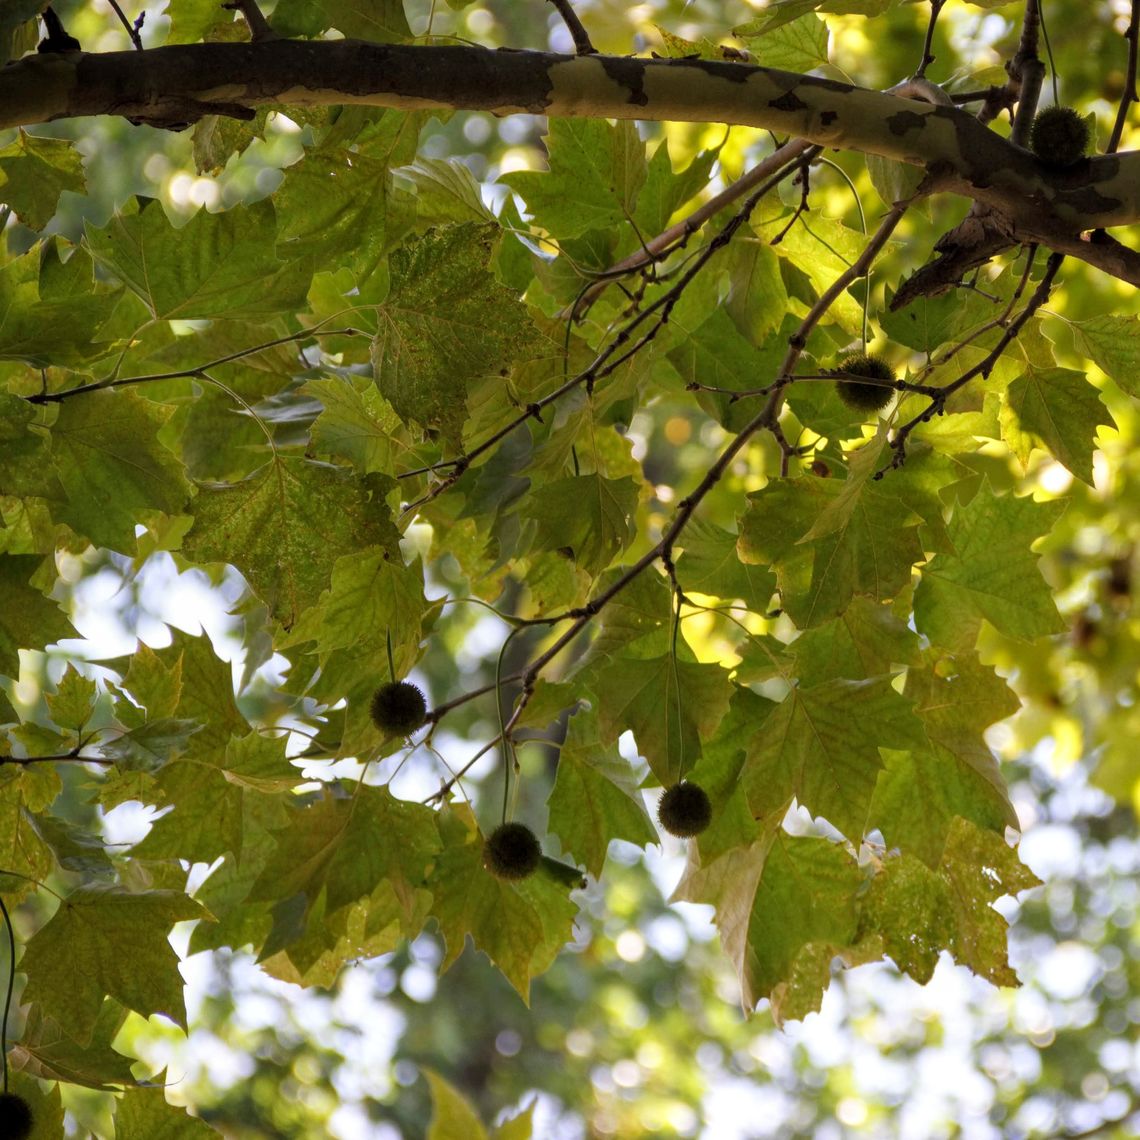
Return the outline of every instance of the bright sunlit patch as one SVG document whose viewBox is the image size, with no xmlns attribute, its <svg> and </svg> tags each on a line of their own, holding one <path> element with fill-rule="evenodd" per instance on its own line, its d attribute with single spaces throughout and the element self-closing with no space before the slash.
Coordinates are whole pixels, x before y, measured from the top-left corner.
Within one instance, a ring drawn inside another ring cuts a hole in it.
<svg viewBox="0 0 1140 1140">
<path fill-rule="evenodd" d="M 616 939 L 615 948 L 616 952 L 623 961 L 632 962 L 640 961 L 644 956 L 646 949 L 646 941 L 638 931 L 626 930 Z"/>
<path fill-rule="evenodd" d="M 1037 476 L 1038 482 L 1042 489 L 1053 495 L 1060 495 L 1065 493 L 1073 483 L 1073 476 L 1069 470 L 1059 463 L 1053 461 L 1045 464 L 1039 471 Z"/>
<path fill-rule="evenodd" d="M 844 1097 L 839 1102 L 836 1108 L 836 1117 L 844 1125 L 857 1128 L 866 1123 L 868 1116 L 867 1106 L 863 1100 L 853 1097 Z"/>
</svg>

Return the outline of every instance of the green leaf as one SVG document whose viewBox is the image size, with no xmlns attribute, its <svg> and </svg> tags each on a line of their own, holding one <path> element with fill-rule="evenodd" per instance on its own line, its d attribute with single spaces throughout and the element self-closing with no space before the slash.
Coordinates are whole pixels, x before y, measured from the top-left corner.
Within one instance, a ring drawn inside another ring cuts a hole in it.
<svg viewBox="0 0 1140 1140">
<path fill-rule="evenodd" d="M 279 0 L 272 13 L 271 25 L 278 34 L 289 39 L 303 36 L 314 37 L 334 28 L 347 37 L 382 43 L 405 42 L 412 38 L 404 12 L 403 0 Z"/>
<path fill-rule="evenodd" d="M 393 457 L 397 449 L 392 437 L 401 427 L 400 419 L 371 383 L 362 390 L 346 379 L 318 379 L 306 383 L 301 390 L 302 394 L 319 400 L 324 409 L 310 429 L 312 445 L 319 453 L 348 459 L 361 474 L 376 472 L 394 474 Z"/>
<path fill-rule="evenodd" d="M 38 576 L 45 562 L 38 555 L 1 555 L 0 560 L 0 598 L 4 599 L 0 611 L 0 674 L 15 678 L 19 676 L 19 648 L 40 649 L 63 638 L 76 636 L 76 632 L 58 606 L 32 584 L 31 579 Z"/>
<path fill-rule="evenodd" d="M 35 815 L 44 812 L 60 792 L 62 785 L 54 766 L 45 763 L 21 766 L 7 765 L 0 766 L 0 890 L 10 902 L 18 902 L 51 874 L 55 864 L 54 853 L 38 832 L 33 822 Z"/>
<path fill-rule="evenodd" d="M 1022 375 L 1010 385 L 1005 394 L 1002 409 L 1002 434 L 1025 468 L 1034 445 L 1041 447 L 1088 485 L 1092 486 L 1092 456 L 1099 424 L 1115 428 L 1115 421 L 1102 402 L 1098 390 L 1088 383 L 1084 373 L 1062 368 L 1039 369 L 1030 365 Z"/>
<path fill-rule="evenodd" d="M 274 834 L 275 847 L 250 893 L 251 902 L 271 902 L 290 909 L 296 917 L 291 927 L 300 937 L 319 903 L 321 912 L 330 915 L 368 898 L 381 886 L 393 893 L 408 920 L 418 911 L 415 896 L 439 847 L 434 812 L 423 806 L 396 800 L 387 789 L 359 785 L 352 799 L 338 800 L 327 794 L 308 806 L 290 811 L 286 825 Z"/>
<path fill-rule="evenodd" d="M 648 165 L 645 181 L 638 194 L 635 221 L 643 234 L 657 234 L 664 231 L 674 212 L 706 187 L 717 156 L 717 150 L 699 151 L 684 170 L 674 173 L 667 137 L 657 147 Z"/>
<path fill-rule="evenodd" d="M 828 63 L 828 48 L 829 34 L 827 25 L 819 16 L 810 12 L 770 30 L 761 36 L 745 39 L 760 65 L 795 72 L 806 72 Z"/>
<path fill-rule="evenodd" d="M 792 837 L 776 830 L 747 848 L 738 848 L 702 867 L 691 862 L 672 898 L 715 905 L 715 918 L 726 951 L 738 969 L 745 1008 L 752 1009 L 761 998 L 769 997 L 776 1022 L 799 1018 L 818 1009 L 830 977 L 831 960 L 838 954 L 851 953 L 858 929 L 857 895 L 865 876 L 845 848 L 819 838 Z"/>
<path fill-rule="evenodd" d="M 185 1108 L 169 1105 L 162 1087 L 128 1089 L 120 1100 L 115 1113 L 116 1135 L 146 1137 L 150 1140 L 209 1140 L 222 1135 L 205 1122 L 188 1114 Z M 155 1079 L 161 1086 L 163 1073 Z"/>
<path fill-rule="evenodd" d="M 795 688 L 768 717 L 751 741 L 741 777 L 752 813 L 758 818 L 779 810 L 794 795 L 811 814 L 824 817 L 852 841 L 862 839 L 876 782 L 883 765 L 880 748 L 923 748 L 926 736 L 910 702 L 894 690 L 889 677 L 859 681 L 833 680 L 807 688 Z"/>
<path fill-rule="evenodd" d="M 535 487 L 528 498 L 525 511 L 537 526 L 535 547 L 540 550 L 557 550 L 588 574 L 596 576 L 630 546 L 636 534 L 635 515 L 638 502 L 638 485 L 632 478 L 608 479 L 596 473 L 554 480 Z"/>
<path fill-rule="evenodd" d="M 46 700 L 53 722 L 62 728 L 81 730 L 91 717 L 97 692 L 97 688 L 95 682 L 79 674 L 73 666 L 69 665 L 58 685 L 55 693 L 46 695 Z"/>
<path fill-rule="evenodd" d="M 345 469 L 301 459 L 278 456 L 240 483 L 231 485 L 210 484 L 203 486 L 194 502 L 195 523 L 181 547 L 186 556 L 199 562 L 226 562 L 238 567 L 273 615 L 288 630 L 305 610 L 317 602 L 322 590 L 328 587 L 337 559 L 366 545 L 385 547 L 398 558 L 398 536 L 383 498 L 388 486 L 380 475 L 354 481 Z"/>
<path fill-rule="evenodd" d="M 887 11 L 899 0 L 772 0 L 761 15 L 749 23 L 732 29 L 735 35 L 745 38 L 773 32 L 793 21 L 804 18 L 807 14 L 817 12 L 838 13 L 849 13 L 872 16 Z"/>
<path fill-rule="evenodd" d="M 134 549 L 135 528 L 143 511 L 160 511 L 171 515 L 181 510 L 190 494 L 181 463 L 156 437 L 173 410 L 126 391 L 96 391 L 65 400 L 51 429 L 53 465 L 69 500 L 59 515 L 77 531 L 97 545 L 125 552 Z"/>
<path fill-rule="evenodd" d="M 862 910 L 864 929 L 872 930 L 882 937 L 884 950 L 903 971 L 922 984 L 930 981 L 941 952 L 956 935 L 952 900 L 947 882 L 920 861 L 907 854 L 888 856 L 872 880 Z"/>
<path fill-rule="evenodd" d="M 979 493 L 968 506 L 958 508 L 948 530 L 956 554 L 938 554 L 924 567 L 914 602 L 916 628 L 937 644 L 956 651 L 973 649 L 983 617 L 1004 634 L 1027 641 L 1065 629 L 1048 586 L 1038 570 L 1029 544 L 1055 526 L 1066 505 L 1059 502 L 1039 502 L 1009 494 L 1003 496 Z"/>
<path fill-rule="evenodd" d="M 886 484 L 868 481 L 868 468 L 853 461 L 848 483 L 809 476 L 772 483 L 762 491 L 750 495 L 748 509 L 740 521 L 739 545 L 742 557 L 751 562 L 767 563 L 775 570 L 784 609 L 800 629 L 824 623 L 843 612 L 858 594 L 880 601 L 891 600 L 910 583 L 912 566 L 924 557 L 916 520 L 906 511 L 899 511 L 899 501 Z"/>
<path fill-rule="evenodd" d="M 86 189 L 80 153 L 70 140 L 33 136 L 20 129 L 15 142 L 0 150 L 0 200 L 8 204 L 24 224 L 34 230 L 42 230 L 55 213 L 60 196 L 64 190 L 80 194 Z"/>
<path fill-rule="evenodd" d="M 512 883 L 497 879 L 483 866 L 482 839 L 467 808 L 452 807 L 439 823 L 444 844 L 429 882 L 433 894 L 432 911 L 447 946 L 441 968 L 447 969 L 463 951 L 467 935 L 500 970 L 528 1005 L 531 978 L 547 969 L 557 953 L 570 938 L 576 907 L 567 897 L 565 888 L 541 868 L 532 877 Z"/>
<path fill-rule="evenodd" d="M 839 618 L 807 630 L 786 649 L 796 660 L 796 672 L 802 685 L 809 686 L 837 678 L 856 680 L 887 674 L 896 666 L 917 664 L 919 659 L 918 636 L 887 606 L 862 598 L 855 598 Z"/>
<path fill-rule="evenodd" d="M 225 318 L 240 319 L 273 316 L 282 310 L 302 307 L 313 269 L 303 261 L 281 262 L 276 253 L 277 226 L 274 208 L 268 200 L 218 213 L 200 210 L 180 228 L 173 227 L 157 201 L 139 198 L 113 218 L 104 229 L 88 228 L 87 239 L 95 260 L 118 277 L 146 303 L 155 319 Z"/>
<path fill-rule="evenodd" d="M 235 703 L 232 664 L 217 657 L 208 636 L 191 637 L 175 629 L 171 646 L 157 653 L 162 663 L 181 677 L 176 712 L 178 718 L 195 722 L 203 727 L 193 735 L 193 749 L 196 757 L 202 758 L 225 750 L 232 736 L 244 736 L 251 729 Z"/>
<path fill-rule="evenodd" d="M 977 826 L 1003 835 L 1006 827 L 1018 828 L 1019 824 L 997 764 L 983 734 L 986 728 L 1018 711 L 1020 702 L 1004 680 L 970 653 L 931 662 L 925 667 L 908 670 L 905 696 L 912 701 L 930 741 L 929 747 L 906 753 L 889 752 L 872 802 L 870 826 L 880 828 L 888 844 L 914 855 L 933 868 L 938 867 L 953 820 L 960 816 Z"/>
<path fill-rule="evenodd" d="M 676 783 L 691 769 L 701 754 L 702 741 L 711 737 L 727 709 L 733 689 L 725 670 L 718 665 L 679 660 L 668 654 L 647 660 L 619 658 L 591 670 L 588 683 L 598 698 L 598 716 L 604 741 L 615 742 L 624 730 L 631 730 L 654 775 L 666 786 Z"/>
<path fill-rule="evenodd" d="M 601 119 L 579 118 L 551 118 L 546 139 L 549 172 L 518 171 L 503 176 L 500 180 L 520 195 L 537 223 L 562 239 L 579 237 L 591 231 L 619 225 L 636 212 L 637 198 L 647 174 L 645 148 L 633 123 L 623 120 L 612 125 Z"/>
<path fill-rule="evenodd" d="M 67 1026 L 70 1034 L 80 1042 L 92 1039 L 105 994 L 146 1017 L 160 1012 L 185 1029 L 186 1018 L 178 959 L 166 938 L 176 921 L 202 917 L 201 907 L 181 893 L 163 890 L 128 893 L 121 889 L 86 886 L 69 893 L 53 916 L 27 943 L 20 967 L 28 979 L 23 1000 L 39 1002 L 46 1014 Z"/>
<path fill-rule="evenodd" d="M 696 517 L 686 525 L 679 542 L 682 552 L 676 562 L 677 579 L 685 591 L 694 591 L 728 600 L 740 599 L 752 612 L 766 613 L 775 588 L 775 577 L 769 570 L 743 562 L 738 552 L 737 535 Z"/>
<path fill-rule="evenodd" d="M 1140 321 L 1135 317 L 1106 314 L 1071 324 L 1076 350 L 1091 359 L 1130 396 L 1140 397 Z"/>
<path fill-rule="evenodd" d="M 950 887 L 948 893 L 958 929 L 949 949 L 956 960 L 997 985 L 1016 986 L 1020 984 L 1007 959 L 1006 951 L 1008 922 L 990 905 L 999 898 L 1041 885 L 1039 880 L 1019 859 L 1015 849 L 1009 846 L 1002 835 L 980 829 L 960 818 L 952 822 L 940 870 Z"/>
<path fill-rule="evenodd" d="M 670 321 L 676 330 L 689 330 L 679 346 L 670 351 L 669 359 L 685 383 L 697 383 L 725 391 L 699 391 L 699 403 L 730 431 L 738 431 L 757 414 L 758 406 L 755 399 L 733 400 L 733 393 L 754 392 L 770 383 L 776 374 L 785 349 L 773 340 L 758 350 L 741 334 L 728 311 L 709 296 L 703 298 L 695 294 L 688 305 L 680 305 Z M 695 317 L 701 321 L 694 326 L 689 325 Z"/>
<path fill-rule="evenodd" d="M 60 261 L 54 242 L 42 252 L 38 246 L 0 267 L 0 360 L 26 361 L 42 369 L 53 365 L 89 368 L 107 349 L 99 343 L 99 329 L 111 316 L 117 292 L 114 288 L 96 286 L 91 279 L 91 260 L 84 251 L 78 251 L 67 261 L 63 276 L 73 278 L 86 274 L 85 292 L 56 295 L 46 287 L 45 274 L 52 275 L 47 267 Z"/>
<path fill-rule="evenodd" d="M 132 1084 L 131 1059 L 114 1050 L 111 1045 L 122 1027 L 127 1012 L 116 1001 L 100 1001 L 96 1022 L 90 1035 L 81 1041 L 74 1034 L 76 1027 L 71 1018 L 65 1017 L 60 1022 L 48 1016 L 38 1003 L 31 1003 L 20 1041 L 12 1045 L 9 1060 L 14 1069 L 41 1080 L 60 1081 L 96 1089 Z M 62 1130 L 54 1135 L 63 1136 Z"/>
<path fill-rule="evenodd" d="M 373 369 L 379 389 L 402 419 L 439 429 L 449 443 L 458 446 L 466 417 L 468 385 L 495 375 L 506 377 L 513 366 L 546 350 L 545 339 L 537 332 L 524 306 L 513 293 L 496 281 L 490 268 L 498 226 L 468 224 L 429 231 L 409 247 L 395 251 L 390 258 L 391 290 L 378 310 L 379 328 L 372 346 Z"/>
<path fill-rule="evenodd" d="M 144 642 L 138 641 L 121 685 L 152 720 L 173 716 L 178 707 L 182 691 L 182 660 L 180 655 L 169 666 Z"/>
<path fill-rule="evenodd" d="M 437 1073 L 427 1068 L 422 1070 L 431 1090 L 432 1106 L 432 1115 L 427 1134 L 427 1140 L 486 1140 L 487 1134 L 474 1108 L 460 1092 Z"/>
<path fill-rule="evenodd" d="M 342 668 L 366 679 L 371 688 L 387 679 L 403 679 L 419 660 L 423 623 L 428 606 L 424 592 L 423 571 L 418 562 L 406 568 L 400 558 L 379 547 L 370 547 L 339 559 L 333 569 L 331 588 L 294 632 L 293 642 L 315 641 L 327 664 L 330 651 L 345 650 L 334 669 Z M 388 644 L 397 676 L 389 678 Z"/>
<path fill-rule="evenodd" d="M 277 217 L 277 253 L 291 262 L 301 258 L 312 258 L 318 265 L 346 265 L 356 270 L 362 280 L 373 274 L 385 254 L 407 230 L 410 203 L 393 203 L 392 181 L 386 158 L 359 151 L 332 149 L 311 153 L 286 171 L 283 184 L 273 198 Z"/>
<path fill-rule="evenodd" d="M 917 298 L 901 309 L 893 310 L 888 307 L 877 316 L 883 332 L 894 342 L 924 353 L 932 353 L 948 341 L 958 338 L 978 325 L 995 317 L 994 304 L 974 291 L 950 290 L 937 296 L 925 296 Z M 888 302 L 893 298 L 893 293 L 887 292 Z M 889 203 L 899 200 L 900 194 Z"/>
<path fill-rule="evenodd" d="M 621 839 L 644 846 L 657 841 L 658 837 L 625 762 L 601 738 L 596 713 L 580 711 L 570 718 L 565 739 L 560 749 L 556 778 L 549 800 L 549 828 L 562 839 L 564 847 L 583 863 L 594 877 L 600 876 L 610 840 Z"/>
<path fill-rule="evenodd" d="M 726 250 L 725 265 L 730 287 L 725 307 L 737 328 L 753 345 L 764 345 L 769 334 L 779 329 L 788 312 L 788 296 L 780 271 L 780 260 L 769 246 L 751 237 L 736 238 Z"/>
</svg>

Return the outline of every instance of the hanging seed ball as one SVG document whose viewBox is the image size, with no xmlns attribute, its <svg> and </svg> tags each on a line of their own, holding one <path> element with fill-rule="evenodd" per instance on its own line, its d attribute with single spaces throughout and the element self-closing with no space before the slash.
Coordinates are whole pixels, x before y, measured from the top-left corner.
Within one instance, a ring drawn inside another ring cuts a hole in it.
<svg viewBox="0 0 1140 1140">
<path fill-rule="evenodd" d="M 662 827 L 671 834 L 680 838 L 692 837 L 704 831 L 710 825 L 712 814 L 711 804 L 707 793 L 697 784 L 685 780 L 667 789 L 658 803 L 658 819 Z"/>
<path fill-rule="evenodd" d="M 387 736 L 406 736 L 422 725 L 427 715 L 427 706 L 423 692 L 416 686 L 406 681 L 385 683 L 379 687 L 372 696 L 370 707 L 371 718 L 376 728 Z"/>
<path fill-rule="evenodd" d="M 0 1140 L 26 1140 L 31 1135 L 34 1121 L 30 1106 L 22 1096 L 9 1092 L 2 1092 L 0 1096 Z"/>
<path fill-rule="evenodd" d="M 487 870 L 498 878 L 506 880 L 519 880 L 529 877 L 537 868 L 541 859 L 541 847 L 533 831 L 523 823 L 511 822 L 498 826 L 484 842 L 484 864 Z"/>
<path fill-rule="evenodd" d="M 1062 168 L 1073 165 L 1084 156 L 1090 141 L 1089 127 L 1087 122 L 1073 107 L 1053 106 L 1039 112 L 1033 122 L 1030 134 L 1030 148 L 1042 162 L 1051 167 Z"/>
<path fill-rule="evenodd" d="M 840 380 L 837 385 L 837 393 L 841 401 L 852 410 L 867 413 L 881 410 L 889 404 L 895 394 L 892 386 L 896 379 L 894 371 L 890 364 L 879 354 L 853 353 L 841 358 L 834 371 L 886 382 L 881 384 L 865 383 L 849 380 Z"/>
</svg>

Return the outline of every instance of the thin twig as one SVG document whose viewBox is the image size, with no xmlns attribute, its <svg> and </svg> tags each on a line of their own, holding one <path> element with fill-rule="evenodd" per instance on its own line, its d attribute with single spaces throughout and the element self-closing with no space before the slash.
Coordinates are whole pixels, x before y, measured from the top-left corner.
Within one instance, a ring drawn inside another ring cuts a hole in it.
<svg viewBox="0 0 1140 1140">
<path fill-rule="evenodd" d="M 0 756 L 0 765 L 10 764 L 22 766 L 44 762 L 64 762 L 91 763 L 105 765 L 112 765 L 116 762 L 111 758 L 86 756 L 70 753 L 66 754 L 27 757 Z"/>
<path fill-rule="evenodd" d="M 0 910 L 8 937 L 9 949 L 9 966 L 5 1000 L 2 1015 L 0 1019 L 0 1056 L 3 1066 L 3 1091 L 6 1095 L 9 1090 L 9 1075 L 7 1041 L 7 1026 L 13 993 L 15 969 L 15 937 L 10 915 L 2 897 L 0 897 Z"/>
<path fill-rule="evenodd" d="M 1118 148 L 1126 121 L 1130 104 L 1137 101 L 1137 68 L 1140 51 L 1140 0 L 1132 0 L 1130 21 L 1125 33 L 1128 44 L 1128 59 L 1126 80 L 1110 139 L 1106 148 L 1106 153 L 1114 153 Z"/>
<path fill-rule="evenodd" d="M 931 12 L 926 32 L 922 58 L 919 66 L 915 73 L 915 78 L 924 78 L 927 67 L 936 59 L 931 52 L 932 41 L 936 25 L 945 0 L 931 0 Z"/>
<path fill-rule="evenodd" d="M 248 25 L 252 42 L 260 42 L 274 40 L 280 38 L 272 29 L 262 12 L 256 0 L 229 0 L 221 6 L 226 9 L 239 11 Z"/>
<path fill-rule="evenodd" d="M 790 172 L 786 166 L 757 189 L 711 241 L 693 258 L 693 263 L 673 287 L 656 299 L 623 327 L 615 338 L 598 354 L 590 365 L 543 398 L 530 404 L 513 420 L 461 456 L 400 473 L 396 478 L 403 479 L 451 468 L 449 475 L 404 509 L 406 513 L 436 498 L 454 484 L 470 466 L 471 462 L 530 419 L 541 419 L 541 411 L 571 391 L 583 385 L 590 391 L 598 380 L 605 378 L 654 339 L 669 317 L 684 290 L 718 250 L 728 243 L 762 198 L 774 188 Z M 653 316 L 657 316 L 653 326 L 626 350 L 635 330 Z"/>
<path fill-rule="evenodd" d="M 904 461 L 906 445 L 910 435 L 916 427 L 944 413 L 948 398 L 979 374 L 986 379 L 1009 343 L 1016 338 L 1025 324 L 1046 301 L 1057 273 L 1064 259 L 1064 254 L 1052 253 L 1048 261 L 1045 272 L 1033 295 L 1014 321 L 1010 323 L 996 345 L 981 362 L 970 368 L 954 381 L 942 387 L 926 409 L 898 429 L 890 445 L 895 454 L 889 466 L 875 475 L 876 480 L 882 478 L 886 470 L 900 467 Z"/>
<path fill-rule="evenodd" d="M 727 206 L 751 190 L 773 173 L 811 151 L 813 157 L 823 149 L 801 139 L 794 139 L 778 148 L 730 185 L 697 208 L 689 215 L 647 242 L 636 251 L 598 275 L 598 279 L 580 295 L 571 308 L 561 315 L 578 320 L 584 316 L 587 309 L 613 279 L 623 276 L 656 260 L 676 245 L 682 245 L 710 219 Z"/>
<path fill-rule="evenodd" d="M 120 21 L 123 25 L 136 50 L 143 51 L 143 46 L 139 29 L 141 25 L 141 15 L 139 25 L 132 25 L 123 12 L 117 0 L 107 0 Z"/>
<path fill-rule="evenodd" d="M 1017 146 L 1027 147 L 1033 119 L 1035 115 L 1045 70 L 1038 54 L 1038 36 L 1041 29 L 1041 19 L 1039 0 L 1026 0 L 1025 14 L 1018 48 L 1009 66 L 1010 77 L 1018 86 L 1018 101 L 1009 140 Z"/>
<path fill-rule="evenodd" d="M 150 374 L 107 380 L 101 380 L 57 392 L 42 392 L 24 398 L 28 403 L 37 404 L 57 403 L 77 395 L 130 385 L 174 379 L 202 377 L 206 371 L 283 344 L 312 338 L 317 336 L 362 335 L 360 330 L 350 327 L 319 332 L 314 327 L 299 333 L 287 335 L 246 349 L 240 350 L 209 362 L 188 368 L 164 373 Z"/>
<path fill-rule="evenodd" d="M 551 0 L 568 29 L 574 42 L 577 55 L 597 54 L 582 23 L 573 9 L 569 0 Z"/>
</svg>

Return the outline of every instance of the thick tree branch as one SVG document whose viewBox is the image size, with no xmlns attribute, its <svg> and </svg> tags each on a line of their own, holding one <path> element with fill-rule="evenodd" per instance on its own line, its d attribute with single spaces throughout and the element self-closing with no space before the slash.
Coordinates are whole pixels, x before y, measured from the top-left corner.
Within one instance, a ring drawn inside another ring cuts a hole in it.
<svg viewBox="0 0 1140 1140">
<path fill-rule="evenodd" d="M 445 108 L 569 116 L 729 123 L 765 128 L 822 145 L 878 154 L 934 170 L 945 188 L 1000 209 L 1017 223 L 1074 237 L 1081 231 L 1140 222 L 1140 152 L 1100 156 L 1055 174 L 956 107 L 933 105 L 824 79 L 733 63 L 486 50 L 472 47 L 387 45 L 350 41 L 180 44 L 141 52 L 30 56 L 0 69 L 0 128 L 86 115 L 115 114 L 146 122 L 182 122 L 193 110 L 249 114 L 255 106 L 356 103 L 412 109 Z"/>
</svg>

